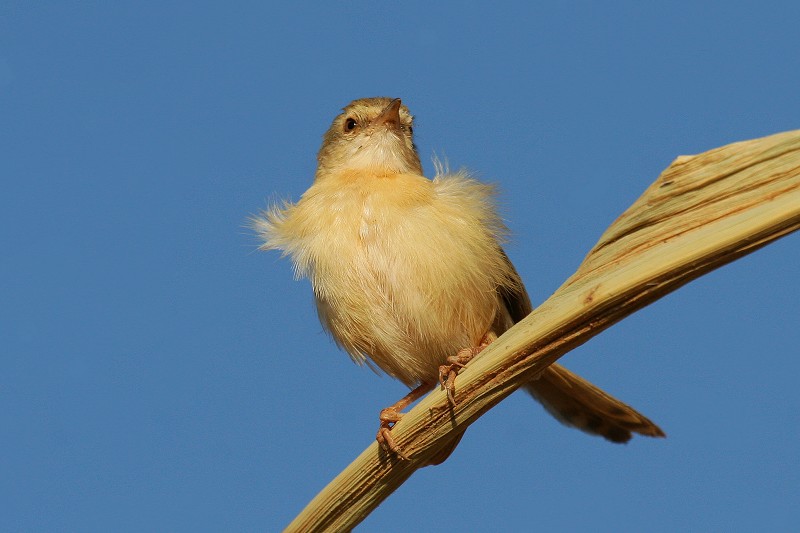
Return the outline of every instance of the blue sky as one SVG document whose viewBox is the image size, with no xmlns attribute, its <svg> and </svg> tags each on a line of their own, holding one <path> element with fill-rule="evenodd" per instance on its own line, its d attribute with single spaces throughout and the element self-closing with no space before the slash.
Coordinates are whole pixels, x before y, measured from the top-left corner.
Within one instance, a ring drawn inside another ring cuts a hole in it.
<svg viewBox="0 0 800 533">
<path fill-rule="evenodd" d="M 400 96 L 418 118 L 415 130 L 426 173 L 434 153 L 500 186 L 503 215 L 514 234 L 508 251 L 535 302 L 542 302 L 577 266 L 605 228 L 677 157 L 800 126 L 800 9 L 796 2 L 551 3 L 353 2 L 290 4 L 6 2 L 0 9 L 0 340 L 0 502 L 0 531 L 279 531 L 374 438 L 378 411 L 406 393 L 402 384 L 354 365 L 326 337 L 315 316 L 308 282 L 294 282 L 289 261 L 257 251 L 245 219 L 278 198 L 297 198 L 311 184 L 321 135 L 340 108 L 356 97 Z M 359 530 L 786 531 L 800 528 L 800 397 L 797 393 L 800 236 L 795 234 L 682 288 L 567 355 L 562 362 L 642 411 L 668 432 L 667 440 L 638 439 L 619 447 L 560 426 L 524 394 L 515 394 L 473 425 L 446 464 L 419 471 L 366 520 Z"/>
</svg>

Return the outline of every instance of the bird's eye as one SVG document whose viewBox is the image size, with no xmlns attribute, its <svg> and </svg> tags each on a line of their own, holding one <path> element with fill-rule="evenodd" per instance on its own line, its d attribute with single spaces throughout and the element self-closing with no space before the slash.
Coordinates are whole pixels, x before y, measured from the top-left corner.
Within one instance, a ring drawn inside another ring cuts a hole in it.
<svg viewBox="0 0 800 533">
<path fill-rule="evenodd" d="M 354 130 L 358 124 L 356 120 L 352 118 L 347 118 L 345 122 L 344 129 L 349 132 Z"/>
</svg>

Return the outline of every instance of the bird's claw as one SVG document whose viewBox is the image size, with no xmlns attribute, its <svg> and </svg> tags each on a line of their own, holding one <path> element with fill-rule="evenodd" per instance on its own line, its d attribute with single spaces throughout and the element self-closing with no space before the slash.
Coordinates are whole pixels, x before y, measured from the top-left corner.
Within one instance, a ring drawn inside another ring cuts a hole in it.
<svg viewBox="0 0 800 533">
<path fill-rule="evenodd" d="M 403 415 L 401 411 L 412 403 L 431 390 L 434 385 L 432 382 L 424 382 L 410 392 L 404 397 L 393 405 L 381 410 L 379 416 L 380 425 L 376 437 L 376 439 L 382 449 L 388 453 L 393 454 L 403 460 L 408 460 L 408 457 L 403 453 L 401 449 L 395 442 L 392 436 L 391 430 L 397 422 L 401 419 Z"/>
<path fill-rule="evenodd" d="M 457 355 L 447 357 L 447 364 L 439 366 L 439 379 L 442 389 L 446 391 L 449 403 L 451 407 L 455 407 L 455 382 L 459 369 L 464 368 L 469 361 L 478 354 L 481 348 L 466 348 L 459 351 Z"/>
<path fill-rule="evenodd" d="M 399 446 L 395 443 L 391 433 L 391 428 L 388 422 L 382 422 L 377 433 L 376 439 L 383 450 L 387 452 L 395 455 L 402 460 L 410 460 L 402 451 Z"/>
</svg>

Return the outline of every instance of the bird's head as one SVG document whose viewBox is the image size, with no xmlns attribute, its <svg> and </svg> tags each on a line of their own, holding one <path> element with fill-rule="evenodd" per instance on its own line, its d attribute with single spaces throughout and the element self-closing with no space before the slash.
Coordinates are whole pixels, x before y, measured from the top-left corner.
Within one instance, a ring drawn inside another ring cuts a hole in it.
<svg viewBox="0 0 800 533">
<path fill-rule="evenodd" d="M 413 141 L 413 117 L 399 99 L 377 97 L 355 100 L 344 108 L 342 113 L 335 118 L 331 126 L 324 136 L 323 144 L 318 154 L 317 178 L 332 173 L 350 170 L 367 170 L 378 174 L 407 173 L 422 173 L 421 163 Z"/>
</svg>

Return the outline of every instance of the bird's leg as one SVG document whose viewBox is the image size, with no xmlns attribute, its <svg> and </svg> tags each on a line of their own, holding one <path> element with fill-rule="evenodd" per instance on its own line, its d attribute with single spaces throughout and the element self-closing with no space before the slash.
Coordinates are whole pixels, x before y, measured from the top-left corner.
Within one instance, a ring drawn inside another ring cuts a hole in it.
<svg viewBox="0 0 800 533">
<path fill-rule="evenodd" d="M 455 407 L 455 380 L 459 370 L 462 368 L 498 337 L 494 333 L 489 332 L 481 340 L 479 346 L 462 349 L 454 356 L 448 356 L 447 364 L 439 366 L 439 379 L 442 389 L 446 390 L 448 399 L 451 407 Z"/>
<path fill-rule="evenodd" d="M 379 415 L 380 424 L 376 439 L 381 447 L 388 452 L 393 453 L 403 460 L 408 460 L 408 457 L 404 455 L 391 436 L 391 429 L 403 416 L 402 410 L 434 388 L 434 383 L 424 382 L 409 393 L 393 405 L 382 410 Z"/>
</svg>

